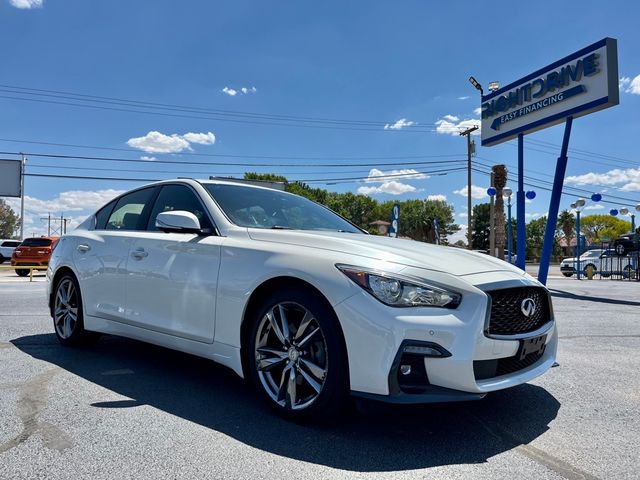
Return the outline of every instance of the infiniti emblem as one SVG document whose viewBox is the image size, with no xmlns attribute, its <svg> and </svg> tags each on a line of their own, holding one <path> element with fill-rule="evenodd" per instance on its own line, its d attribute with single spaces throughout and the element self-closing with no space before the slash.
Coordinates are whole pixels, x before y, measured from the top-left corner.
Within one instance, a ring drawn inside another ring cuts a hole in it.
<svg viewBox="0 0 640 480">
<path fill-rule="evenodd" d="M 533 315 L 535 313 L 536 309 L 536 305 L 534 300 L 530 298 L 526 298 L 522 301 L 521 306 L 521 311 L 525 317 L 529 317 Z"/>
</svg>

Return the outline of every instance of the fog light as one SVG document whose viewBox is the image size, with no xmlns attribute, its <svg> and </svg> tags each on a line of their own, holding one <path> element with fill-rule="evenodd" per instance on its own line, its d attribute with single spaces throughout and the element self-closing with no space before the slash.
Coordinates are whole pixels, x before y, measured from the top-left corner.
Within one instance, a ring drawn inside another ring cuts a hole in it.
<svg viewBox="0 0 640 480">
<path fill-rule="evenodd" d="M 410 375 L 412 370 L 411 365 L 401 365 L 400 367 L 400 371 L 402 375 Z"/>
<path fill-rule="evenodd" d="M 412 354 L 428 356 L 433 357 L 440 357 L 444 356 L 443 352 L 435 348 L 429 346 L 417 345 L 409 345 L 404 347 L 403 351 L 408 354 Z"/>
</svg>

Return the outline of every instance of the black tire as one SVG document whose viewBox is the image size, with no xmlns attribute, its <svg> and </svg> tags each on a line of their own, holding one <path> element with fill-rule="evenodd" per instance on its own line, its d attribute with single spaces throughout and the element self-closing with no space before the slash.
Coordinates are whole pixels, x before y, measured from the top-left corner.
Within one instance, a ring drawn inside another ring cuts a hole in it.
<svg viewBox="0 0 640 480">
<path fill-rule="evenodd" d="M 572 277 L 574 274 L 571 272 L 562 272 L 563 276 L 569 278 L 567 277 Z"/>
<path fill-rule="evenodd" d="M 17 275 L 21 277 L 25 277 L 29 275 L 30 270 L 26 269 L 16 269 L 15 271 Z"/>
<path fill-rule="evenodd" d="M 248 320 L 252 322 L 247 343 L 247 364 L 251 381 L 263 399 L 280 415 L 294 421 L 318 420 L 332 418 L 340 414 L 348 403 L 349 382 L 347 354 L 339 323 L 334 311 L 319 294 L 307 288 L 294 287 L 272 293 Z M 281 306 L 284 310 L 285 327 L 282 323 Z M 258 335 L 262 346 L 258 345 Z"/>
<path fill-rule="evenodd" d="M 51 310 L 51 314 L 53 321 L 54 331 L 59 342 L 65 346 L 77 346 L 93 344 L 99 339 L 99 334 L 85 330 L 83 319 L 83 309 L 81 292 L 76 277 L 69 273 L 66 273 L 57 280 L 53 293 L 53 302 Z"/>
<path fill-rule="evenodd" d="M 4 256 L 0 254 L 0 264 L 3 264 L 5 261 L 6 260 Z"/>
</svg>

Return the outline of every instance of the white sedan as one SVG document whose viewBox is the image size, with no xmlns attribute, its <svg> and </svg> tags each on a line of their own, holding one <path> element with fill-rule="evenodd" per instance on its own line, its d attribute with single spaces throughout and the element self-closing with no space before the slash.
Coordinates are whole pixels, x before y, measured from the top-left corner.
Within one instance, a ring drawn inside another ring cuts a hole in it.
<svg viewBox="0 0 640 480">
<path fill-rule="evenodd" d="M 367 234 L 332 211 L 301 197 L 272 189 L 223 181 L 201 181 L 181 179 L 155 183 L 129 192 L 113 200 L 60 240 L 48 267 L 48 298 L 56 336 L 63 345 L 76 345 L 94 340 L 102 333 L 125 336 L 212 359 L 250 379 L 267 402 L 288 418 L 317 417 L 336 413 L 351 395 L 398 403 L 422 403 L 480 399 L 489 392 L 516 386 L 543 374 L 555 362 L 557 335 L 551 300 L 546 288 L 521 270 L 489 256 L 458 249 Z"/>
</svg>

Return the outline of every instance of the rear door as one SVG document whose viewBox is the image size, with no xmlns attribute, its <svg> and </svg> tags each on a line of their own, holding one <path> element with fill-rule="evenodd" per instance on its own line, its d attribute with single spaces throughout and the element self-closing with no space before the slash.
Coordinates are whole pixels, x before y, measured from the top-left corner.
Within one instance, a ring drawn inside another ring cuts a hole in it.
<svg viewBox="0 0 640 480">
<path fill-rule="evenodd" d="M 128 193 L 104 207 L 96 215 L 96 224 L 93 230 L 78 230 L 73 234 L 76 238 L 74 261 L 79 278 L 86 314 L 116 321 L 125 321 L 125 297 L 127 277 L 127 264 L 134 239 L 134 233 L 146 227 L 147 217 L 160 187 L 149 187 Z"/>
<path fill-rule="evenodd" d="M 213 342 L 215 322 L 215 298 L 217 286 L 222 237 L 215 235 L 202 236 L 189 233 L 164 233 L 155 228 L 155 218 L 161 212 L 182 210 L 190 212 L 197 216 L 202 227 L 214 231 L 212 220 L 198 195 L 190 186 L 182 184 L 163 185 L 148 219 L 146 231 L 136 232 L 127 268 L 129 274 L 127 280 L 127 322 L 151 330 L 193 340 L 209 343 Z"/>
</svg>

